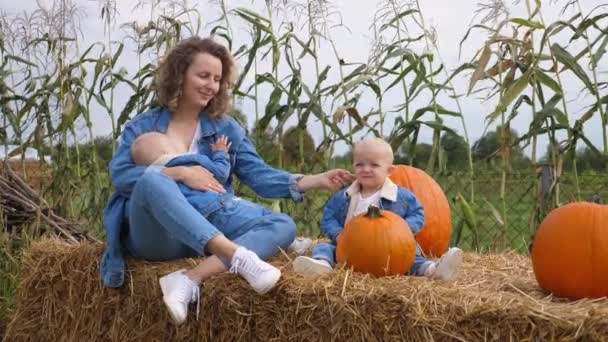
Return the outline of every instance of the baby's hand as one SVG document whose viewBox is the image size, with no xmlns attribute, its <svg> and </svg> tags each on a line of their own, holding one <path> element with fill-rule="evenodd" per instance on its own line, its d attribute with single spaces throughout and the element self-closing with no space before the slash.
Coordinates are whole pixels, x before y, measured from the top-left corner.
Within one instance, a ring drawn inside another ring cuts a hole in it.
<svg viewBox="0 0 608 342">
<path fill-rule="evenodd" d="M 231 147 L 231 143 L 225 135 L 221 135 L 215 142 L 216 143 L 211 144 L 211 147 L 212 151 L 221 151 L 228 152 L 229 148 Z"/>
</svg>

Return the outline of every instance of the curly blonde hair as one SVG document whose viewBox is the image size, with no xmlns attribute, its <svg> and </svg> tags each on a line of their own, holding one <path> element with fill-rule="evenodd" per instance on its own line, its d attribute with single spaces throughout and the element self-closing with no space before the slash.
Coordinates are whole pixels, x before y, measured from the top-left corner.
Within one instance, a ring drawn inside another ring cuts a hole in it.
<svg viewBox="0 0 608 342">
<path fill-rule="evenodd" d="M 231 54 L 227 48 L 210 38 L 191 37 L 181 41 L 169 51 L 160 63 L 156 81 L 157 94 L 159 102 L 171 111 L 174 111 L 178 106 L 180 100 L 184 77 L 188 68 L 192 63 L 195 55 L 198 53 L 207 53 L 219 59 L 222 65 L 222 74 L 219 91 L 210 101 L 204 109 L 211 118 L 219 118 L 231 110 L 232 102 L 231 90 L 237 77 L 237 70 Z"/>
</svg>

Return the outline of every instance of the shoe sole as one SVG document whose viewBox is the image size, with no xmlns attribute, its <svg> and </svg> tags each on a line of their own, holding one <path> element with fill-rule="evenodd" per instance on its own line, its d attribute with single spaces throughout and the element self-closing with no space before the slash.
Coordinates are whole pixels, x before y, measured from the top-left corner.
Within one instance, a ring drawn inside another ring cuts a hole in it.
<svg viewBox="0 0 608 342">
<path fill-rule="evenodd" d="M 310 260 L 302 258 L 296 258 L 293 263 L 294 272 L 305 276 L 314 277 L 320 276 L 331 273 L 333 270 L 324 266 L 317 264 Z"/>
<path fill-rule="evenodd" d="M 168 313 L 172 321 L 175 325 L 181 325 L 186 320 L 182 320 L 177 317 L 176 313 L 172 311 L 170 305 L 169 305 L 167 297 L 163 295 L 163 301 L 165 305 L 166 310 Z M 164 294 L 166 291 L 166 287 L 165 280 L 164 278 L 160 278 L 159 281 L 162 293 Z"/>
<path fill-rule="evenodd" d="M 445 262 L 437 266 L 437 270 L 435 272 L 436 278 L 446 281 L 451 281 L 455 279 L 459 273 L 463 258 L 463 254 L 462 250 L 456 250 L 452 252 L 453 256 L 450 257 L 449 262 Z M 447 252 L 450 253 L 450 251 Z"/>
</svg>

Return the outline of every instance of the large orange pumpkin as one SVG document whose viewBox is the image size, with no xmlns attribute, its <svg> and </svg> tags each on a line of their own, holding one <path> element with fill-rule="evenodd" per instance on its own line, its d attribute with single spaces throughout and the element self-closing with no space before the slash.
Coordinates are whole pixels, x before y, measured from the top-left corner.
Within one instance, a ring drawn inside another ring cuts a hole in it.
<svg viewBox="0 0 608 342">
<path fill-rule="evenodd" d="M 443 191 L 436 181 L 425 172 L 417 168 L 405 165 L 396 165 L 390 176 L 390 178 L 394 183 L 411 191 L 421 203 L 424 209 L 426 223 L 422 230 L 416 235 L 416 239 L 425 255 L 433 257 L 439 257 L 444 253 L 449 245 L 452 231 L 451 212 L 449 203 Z"/>
<path fill-rule="evenodd" d="M 351 267 L 358 272 L 367 273 L 377 276 L 402 275 L 406 273 L 413 264 L 416 252 L 416 246 L 414 237 L 409 227 L 404 219 L 392 212 L 382 210 L 375 206 L 370 206 L 367 213 L 358 216 L 350 220 L 345 226 L 337 241 L 336 257 L 337 261 Z"/>
<path fill-rule="evenodd" d="M 593 298 L 608 296 L 608 206 L 584 202 L 578 202 L 565 205 L 550 212 L 540 225 L 532 245 L 532 262 L 535 275 L 540 287 L 559 297 L 564 297 L 572 299 Z"/>
</svg>

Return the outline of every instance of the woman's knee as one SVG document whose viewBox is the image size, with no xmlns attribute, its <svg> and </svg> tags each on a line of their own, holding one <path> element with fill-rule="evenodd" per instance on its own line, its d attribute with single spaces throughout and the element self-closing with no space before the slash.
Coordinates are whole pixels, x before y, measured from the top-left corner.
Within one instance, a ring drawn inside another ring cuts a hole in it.
<svg viewBox="0 0 608 342">
<path fill-rule="evenodd" d="M 278 244 L 282 248 L 286 248 L 294 241 L 296 234 L 296 225 L 293 219 L 289 216 L 285 214 L 272 214 L 273 228 L 276 234 Z"/>
<path fill-rule="evenodd" d="M 158 192 L 162 189 L 162 185 L 166 183 L 169 178 L 157 169 L 147 169 L 144 173 L 137 181 L 133 193 L 135 196 L 140 195 L 151 196 L 158 195 Z"/>
</svg>

